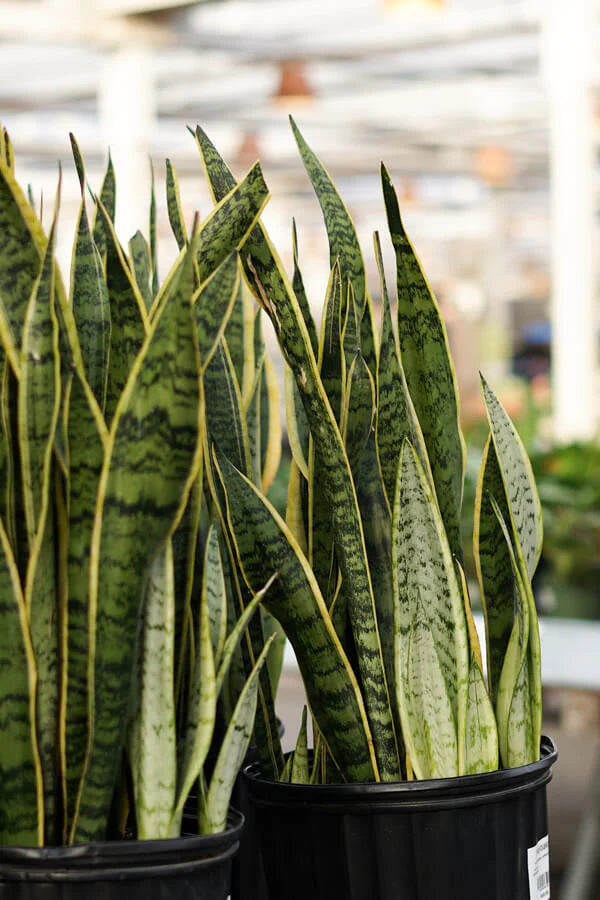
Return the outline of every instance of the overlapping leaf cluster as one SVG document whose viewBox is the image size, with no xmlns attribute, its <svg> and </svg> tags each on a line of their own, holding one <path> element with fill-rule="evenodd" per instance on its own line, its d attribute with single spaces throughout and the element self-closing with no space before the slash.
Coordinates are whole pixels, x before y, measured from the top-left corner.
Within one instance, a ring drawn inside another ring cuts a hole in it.
<svg viewBox="0 0 600 900">
<path fill-rule="evenodd" d="M 388 780 L 451 776 L 492 770 L 521 764 L 539 758 L 541 701 L 538 625 L 530 584 L 542 544 L 540 507 L 529 463 L 515 429 L 487 384 L 482 384 L 491 432 L 481 469 L 476 509 L 475 544 L 488 637 L 487 685 L 464 572 L 459 528 L 465 463 L 455 376 L 441 313 L 402 223 L 396 195 L 387 170 L 382 166 L 382 186 L 391 240 L 396 259 L 397 333 L 393 324 L 378 234 L 374 246 L 380 275 L 381 325 L 378 332 L 355 227 L 327 172 L 292 123 L 295 138 L 322 209 L 329 240 L 331 272 L 318 333 L 303 286 L 294 227 L 294 271 L 291 283 L 262 225 L 256 225 L 244 244 L 242 259 L 247 280 L 272 322 L 286 363 L 286 409 L 293 458 L 285 523 L 229 453 L 216 458 L 226 496 L 228 525 L 248 586 L 258 588 L 267 571 L 279 575 L 263 604 L 281 623 L 294 648 L 307 691 L 316 737 L 313 769 L 308 771 L 304 726 L 294 760 L 281 775 L 299 780 Z M 217 202 L 235 184 L 223 160 L 200 128 L 195 133 Z"/>
<path fill-rule="evenodd" d="M 221 445 L 239 467 L 265 490 L 277 467 L 280 441 L 272 371 L 264 351 L 260 325 L 242 291 L 238 253 L 269 196 L 258 164 L 187 235 L 174 169 L 168 164 L 168 210 L 181 253 L 159 288 L 154 203 L 152 194 L 149 243 L 138 231 L 125 251 L 114 231 L 116 178 L 110 162 L 90 222 L 84 165 L 75 140 L 72 144 L 81 192 L 68 293 L 54 259 L 59 192 L 49 235 L 16 181 L 10 140 L 3 130 L 0 141 L 0 843 L 36 845 L 95 840 L 122 829 L 128 814 L 127 771 L 133 784 L 133 816 L 139 838 L 178 835 L 185 798 L 199 778 L 200 827 L 206 832 L 224 829 L 232 784 L 248 746 L 259 695 L 265 732 L 274 724 L 262 618 L 254 613 L 260 599 L 243 586 L 220 541 L 208 448 Z M 214 755 L 210 784 L 204 776 L 211 743 Z"/>
</svg>

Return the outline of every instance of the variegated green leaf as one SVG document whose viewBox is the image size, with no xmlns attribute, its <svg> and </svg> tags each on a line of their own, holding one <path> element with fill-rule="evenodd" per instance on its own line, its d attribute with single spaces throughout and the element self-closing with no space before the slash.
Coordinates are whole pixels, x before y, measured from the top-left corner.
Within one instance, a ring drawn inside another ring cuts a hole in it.
<svg viewBox="0 0 600 900">
<path fill-rule="evenodd" d="M 233 787 L 250 742 L 256 710 L 258 691 L 258 677 L 267 657 L 271 641 L 267 641 L 241 693 L 221 745 L 209 787 L 204 814 L 199 817 L 200 833 L 218 833 L 226 828 L 229 805 Z"/>
<path fill-rule="evenodd" d="M 132 270 L 135 282 L 142 297 L 147 311 L 150 312 L 153 300 L 150 287 L 150 260 L 148 243 L 139 229 L 132 237 L 129 242 L 129 248 Z"/>
<path fill-rule="evenodd" d="M 15 369 L 18 373 L 18 355 L 28 302 L 39 272 L 47 241 L 40 224 L 6 163 L 0 159 L 0 334 L 5 351 Z"/>
<path fill-rule="evenodd" d="M 101 410 L 105 407 L 106 397 L 111 327 L 109 301 L 103 263 L 100 254 L 93 241 L 89 226 L 82 186 L 82 194 L 72 258 L 71 271 L 70 301 L 77 330 L 86 377 Z M 82 169 L 80 178 L 84 178 L 84 173 Z"/>
<path fill-rule="evenodd" d="M 176 755 L 174 689 L 174 648 L 175 598 L 172 545 L 169 540 L 165 549 L 160 552 L 151 567 L 144 594 L 137 664 L 133 682 L 133 712 L 129 741 L 129 757 L 134 789 L 137 835 L 138 839 L 153 839 L 171 837 L 170 824 L 175 803 L 176 781 Z"/>
<path fill-rule="evenodd" d="M 109 151 L 107 167 L 103 180 L 99 196 L 99 200 L 106 212 L 106 214 L 112 223 L 114 223 L 116 207 L 116 181 L 114 168 L 111 156 Z M 101 214 L 99 205 L 97 206 L 94 217 L 93 228 L 93 241 L 99 252 L 101 257 L 105 257 L 107 249 L 107 237 L 106 232 L 105 217 Z"/>
<path fill-rule="evenodd" d="M 206 424 L 209 440 L 217 445 L 240 470 L 247 474 L 251 472 L 250 448 L 245 419 L 243 414 L 241 393 L 224 338 L 219 344 L 216 352 L 203 374 L 205 401 Z"/>
<path fill-rule="evenodd" d="M 269 193 L 258 162 L 240 183 L 232 188 L 212 211 L 202 224 L 197 258 L 201 281 L 209 277 L 232 250 L 241 246 L 249 232 L 255 224 L 269 198 Z"/>
<path fill-rule="evenodd" d="M 496 706 L 500 757 L 504 767 L 523 765 L 538 758 L 539 748 L 534 748 L 532 712 L 530 701 L 528 650 L 530 627 L 530 613 L 526 587 L 521 575 L 508 528 L 497 503 L 492 499 L 493 508 L 498 518 L 509 554 L 515 586 L 516 605 L 514 622 L 499 679 Z"/>
<path fill-rule="evenodd" d="M 410 393 L 422 431 L 432 471 L 437 499 L 452 551 L 458 559 L 462 561 L 462 549 L 460 539 L 460 520 L 465 462 L 464 443 L 459 425 L 457 385 L 445 328 L 438 305 L 402 223 L 396 194 L 388 172 L 382 164 L 381 175 L 388 222 L 397 262 L 398 330 L 402 364 Z"/>
<path fill-rule="evenodd" d="M 407 689 L 409 682 L 409 652 L 411 629 L 416 627 L 420 597 L 428 597 L 427 608 L 422 610 L 431 633 L 434 651 L 439 661 L 454 718 L 458 748 L 458 773 L 462 774 L 464 767 L 463 759 L 469 667 L 469 649 L 462 594 L 455 570 L 452 554 L 430 484 L 413 447 L 405 441 L 399 469 L 394 507 L 392 538 L 392 564 L 395 609 L 396 685 L 404 735 L 415 772 L 421 777 L 418 760 L 414 759 L 410 739 L 410 731 L 414 724 L 409 718 L 411 701 Z M 419 624 L 419 641 L 424 637 Z"/>
<path fill-rule="evenodd" d="M 232 251 L 215 271 L 199 289 L 193 302 L 203 371 L 207 367 L 222 337 L 241 289 L 237 251 Z"/>
<path fill-rule="evenodd" d="M 60 403 L 60 366 L 58 356 L 58 325 L 55 312 L 54 247 L 55 226 L 53 225 L 39 276 L 34 285 L 27 308 L 23 330 L 20 365 L 21 374 L 18 397 L 19 438 L 25 515 L 30 548 L 34 542 L 43 507 L 48 501 L 50 462 Z"/>
<path fill-rule="evenodd" d="M 308 554 L 304 508 L 305 504 L 303 496 L 305 492 L 303 476 L 293 458 L 290 465 L 286 509 L 286 523 L 299 547 L 304 555 Z"/>
<path fill-rule="evenodd" d="M 132 367 L 133 361 L 141 348 L 145 338 L 148 326 L 148 318 L 144 301 L 122 252 L 108 214 L 101 205 L 98 212 L 103 221 L 103 232 L 106 243 L 106 273 L 108 293 L 110 305 L 111 335 L 106 406 L 106 421 L 111 423 L 116 407 Z"/>
<path fill-rule="evenodd" d="M 302 714 L 301 726 L 296 743 L 290 775 L 290 782 L 296 784 L 308 784 L 310 776 L 308 761 L 307 736 L 307 708 L 305 704 Z"/>
<path fill-rule="evenodd" d="M 375 386 L 373 378 L 359 350 L 349 368 L 342 418 L 341 428 L 348 458 L 356 484 L 360 473 L 360 462 L 375 421 Z"/>
<path fill-rule="evenodd" d="M 227 635 L 227 604 L 225 579 L 221 559 L 218 536 L 214 523 L 210 528 L 206 539 L 204 561 L 202 585 L 202 605 L 206 604 L 209 620 L 211 644 L 216 665 L 219 665 Z"/>
<path fill-rule="evenodd" d="M 291 116 L 290 122 L 299 150 L 321 206 L 329 239 L 330 253 L 330 268 L 338 259 L 342 278 L 351 280 L 358 309 L 361 313 L 365 305 L 367 292 L 363 258 L 353 222 L 329 175 L 313 151 L 309 148 Z"/>
<path fill-rule="evenodd" d="M 498 768 L 499 758 L 498 733 L 493 707 L 484 680 L 480 664 L 472 654 L 470 664 L 465 737 L 466 741 L 464 756 L 465 760 L 465 775 L 494 771 Z"/>
<path fill-rule="evenodd" d="M 333 517 L 333 530 L 336 537 L 336 551 L 343 576 L 352 587 L 352 615 L 360 669 L 381 776 L 395 778 L 399 773 L 397 747 L 391 722 L 390 701 L 383 669 L 373 593 L 367 565 L 364 540 L 354 487 L 342 440 L 323 387 L 320 381 L 307 327 L 287 276 L 263 228 L 259 226 L 249 235 L 244 248 L 244 267 L 251 286 L 261 305 L 270 316 L 285 359 L 294 372 L 314 438 L 326 472 L 327 494 Z M 220 200 L 225 189 L 230 189 L 233 178 L 227 167 L 202 130 L 197 128 L 196 136 L 213 194 Z"/>
<path fill-rule="evenodd" d="M 309 480 L 309 466 L 308 462 L 310 429 L 298 387 L 293 373 L 289 366 L 285 365 L 284 374 L 284 388 L 287 434 L 291 452 L 295 463 L 305 479 Z"/>
<path fill-rule="evenodd" d="M 533 576 L 541 554 L 543 537 L 542 516 L 541 505 L 537 491 L 531 465 L 522 442 L 513 424 L 493 392 L 482 377 L 482 388 L 496 454 L 496 458 L 504 486 L 510 512 L 510 517 L 522 548 L 529 578 Z"/>
<path fill-rule="evenodd" d="M 277 576 L 276 574 L 269 578 L 264 587 L 256 593 L 252 599 L 247 605 L 233 626 L 224 645 L 220 660 L 216 678 L 217 692 L 221 690 L 236 648 L 239 643 L 241 638 L 249 624 L 258 605 L 263 602 L 264 598 Z"/>
<path fill-rule="evenodd" d="M 150 196 L 149 221 L 149 235 L 150 261 L 152 277 L 151 285 L 153 298 L 156 298 L 159 292 L 158 253 L 157 230 L 157 221 L 154 168 L 150 158 L 151 191 Z"/>
<path fill-rule="evenodd" d="M 60 406 L 60 364 L 58 354 L 58 326 L 54 306 L 54 241 L 56 213 L 39 278 L 35 283 L 27 309 L 23 330 L 18 401 L 18 419 L 23 498 L 29 548 L 24 590 L 26 607 L 31 625 L 31 637 L 38 673 L 38 686 L 36 700 L 40 755 L 44 774 L 44 791 L 47 838 L 49 842 L 56 840 L 55 819 L 58 800 L 55 753 L 58 718 L 59 675 L 58 668 L 58 606 L 54 528 L 54 520 L 50 506 L 50 485 L 54 441 Z"/>
<path fill-rule="evenodd" d="M 5 844 L 36 846 L 44 842 L 43 790 L 41 769 L 38 752 L 35 707 L 36 679 L 37 675 L 29 632 L 27 615 L 18 573 L 10 545 L 3 525 L 0 520 L 0 613 L 2 621 L 0 632 L 0 729 L 2 736 L 0 743 L 0 772 L 2 780 L 2 806 L 0 816 L 0 840 Z"/>
<path fill-rule="evenodd" d="M 475 503 L 473 545 L 486 628 L 488 682 L 492 699 L 495 705 L 497 700 L 498 684 L 513 625 L 514 615 L 514 595 L 515 587 L 509 552 L 500 524 L 491 502 L 492 497 L 499 506 L 504 522 L 511 521 L 504 487 L 491 434 L 486 442 L 479 474 Z"/>
<path fill-rule="evenodd" d="M 251 394 L 245 410 L 245 414 L 251 461 L 251 472 L 254 483 L 261 486 L 261 404 L 262 398 L 261 389 L 264 364 L 264 349 L 257 366 L 254 382 Z"/>
<path fill-rule="evenodd" d="M 406 671 L 398 674 L 398 683 L 402 695 L 401 714 L 404 728 L 403 732 L 413 768 L 417 778 L 449 778 L 460 774 L 455 710 L 449 695 L 448 686 L 429 621 L 421 600 L 417 596 L 414 607 L 414 617 L 409 630 L 406 651 Z"/>
<path fill-rule="evenodd" d="M 371 297 L 367 294 L 367 301 L 365 306 L 360 324 L 360 340 L 361 352 L 372 375 L 376 378 L 379 350 L 373 304 Z"/>
<path fill-rule="evenodd" d="M 171 836 L 179 836 L 181 815 L 184 804 L 203 767 L 210 747 L 215 725 L 218 692 L 215 674 L 215 662 L 212 645 L 209 600 L 208 592 L 203 590 L 201 603 L 197 642 L 198 650 L 192 678 L 187 714 L 184 743 L 177 789 L 177 800 L 173 813 L 170 826 Z M 212 582 L 214 572 L 210 572 L 207 577 Z"/>
<path fill-rule="evenodd" d="M 377 772 L 363 701 L 354 674 L 339 642 L 312 571 L 285 524 L 253 485 L 221 456 L 219 464 L 227 495 L 227 510 L 229 526 L 234 536 L 245 576 L 252 588 L 257 589 L 264 579 L 266 560 L 278 576 L 263 602 L 267 610 L 279 620 L 292 641 L 313 714 L 333 754 L 344 774 L 349 780 L 371 780 Z"/>
<path fill-rule="evenodd" d="M 186 246 L 188 238 L 182 208 L 177 174 L 170 160 L 166 159 L 166 183 L 167 211 L 172 230 L 180 250 Z"/>
<path fill-rule="evenodd" d="M 119 761 L 120 742 L 128 698 L 122 690 L 130 678 L 140 593 L 148 568 L 174 527 L 195 477 L 199 459 L 198 429 L 199 409 L 198 353 L 190 303 L 193 287 L 195 242 L 193 238 L 174 293 L 159 314 L 132 369 L 114 417 L 100 480 L 91 555 L 90 590 L 89 711 L 90 741 L 73 833 L 75 841 L 96 839 L 103 836 Z"/>
<path fill-rule="evenodd" d="M 422 465 L 429 474 L 429 462 L 421 430 L 409 392 L 400 359 L 392 322 L 391 311 L 378 232 L 374 234 L 374 244 L 380 279 L 382 302 L 382 323 L 377 372 L 377 448 L 382 477 L 388 503 L 391 511 L 394 501 L 398 468 L 404 440 L 408 439 L 417 450 Z"/>
<path fill-rule="evenodd" d="M 248 340 L 254 345 L 252 330 L 246 337 L 244 300 L 244 292 L 240 283 L 227 323 L 225 331 L 225 337 L 238 383 L 243 395 L 245 360 Z M 254 365 L 252 365 L 252 373 L 254 376 Z"/>
<path fill-rule="evenodd" d="M 88 689 L 88 598 L 91 543 L 96 499 L 103 460 L 105 436 L 100 434 L 78 374 L 74 373 L 68 388 L 64 411 L 69 457 L 68 512 L 69 517 L 68 538 L 68 641 L 67 645 L 68 675 L 65 719 L 67 813 L 67 826 L 71 824 L 84 760 L 87 737 Z"/>
<path fill-rule="evenodd" d="M 294 268 L 292 285 L 308 331 L 311 344 L 316 357 L 318 353 L 318 338 L 316 328 L 306 293 L 299 265 L 298 254 L 298 245 L 295 219 L 293 219 L 292 226 L 292 241 Z"/>
<path fill-rule="evenodd" d="M 334 415 L 339 426 L 344 398 L 344 390 L 346 379 L 346 364 L 342 341 L 342 330 L 347 308 L 343 301 L 343 288 L 339 265 L 337 261 L 333 266 L 327 288 L 324 306 L 319 348 L 318 364 L 321 381 L 326 392 Z"/>
</svg>

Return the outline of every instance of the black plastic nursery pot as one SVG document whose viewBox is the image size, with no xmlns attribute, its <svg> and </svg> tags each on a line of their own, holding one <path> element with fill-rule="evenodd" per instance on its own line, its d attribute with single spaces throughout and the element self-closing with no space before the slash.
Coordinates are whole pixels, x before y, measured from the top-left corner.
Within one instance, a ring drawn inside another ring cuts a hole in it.
<svg viewBox="0 0 600 900">
<path fill-rule="evenodd" d="M 552 740 L 543 736 L 540 760 L 530 765 L 479 775 L 416 782 L 327 785 L 291 785 L 262 780 L 257 764 L 246 767 L 244 775 L 253 825 L 257 832 L 267 885 L 263 900 L 332 900 L 516 900 L 546 900 L 549 896 L 546 790 L 558 752 Z"/>
<path fill-rule="evenodd" d="M 232 861 L 238 847 L 243 825 L 243 815 L 231 809 L 228 819 L 228 827 L 223 833 L 203 836 L 189 835 L 167 840 L 129 840 L 83 844 L 70 847 L 30 848 L 0 846 L 0 900 L 226 900 L 230 892 Z"/>
</svg>

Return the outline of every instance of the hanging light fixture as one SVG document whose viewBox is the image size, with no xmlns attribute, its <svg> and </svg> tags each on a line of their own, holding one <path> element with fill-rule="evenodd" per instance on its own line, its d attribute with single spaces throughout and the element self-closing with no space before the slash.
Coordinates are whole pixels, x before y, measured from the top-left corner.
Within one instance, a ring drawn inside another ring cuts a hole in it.
<svg viewBox="0 0 600 900">
<path fill-rule="evenodd" d="M 315 93 L 307 76 L 305 62 L 298 60 L 286 60 L 280 63 L 279 72 L 279 84 L 274 99 L 277 104 L 284 106 L 288 109 L 292 106 L 305 105 L 311 102 L 315 97 Z"/>
<path fill-rule="evenodd" d="M 474 166 L 476 174 L 483 180 L 493 186 L 500 186 L 510 182 L 514 174 L 514 160 L 512 154 L 504 147 L 496 145 L 486 145 L 478 148 L 475 152 Z"/>
</svg>

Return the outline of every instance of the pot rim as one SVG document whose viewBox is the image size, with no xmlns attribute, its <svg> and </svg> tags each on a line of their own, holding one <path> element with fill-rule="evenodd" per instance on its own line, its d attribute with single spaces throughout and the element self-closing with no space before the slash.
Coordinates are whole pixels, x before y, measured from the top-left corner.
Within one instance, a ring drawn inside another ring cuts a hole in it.
<svg viewBox="0 0 600 900">
<path fill-rule="evenodd" d="M 230 808 L 224 832 L 202 835 L 185 833 L 176 838 L 86 842 L 69 846 L 35 847 L 0 845 L 0 881 L 20 878 L 19 871 L 26 871 L 28 880 L 87 880 L 99 877 L 116 878 L 142 877 L 144 873 L 167 874 L 169 870 L 183 870 L 192 866 L 196 868 L 220 858 L 231 856 L 237 849 L 245 820 L 241 812 Z"/>
<path fill-rule="evenodd" d="M 242 774 L 254 805 L 263 807 L 284 805 L 289 808 L 308 807 L 335 814 L 345 811 L 372 813 L 375 805 L 380 809 L 415 810 L 446 809 L 500 801 L 519 793 L 534 791 L 552 779 L 552 767 L 558 756 L 557 746 L 550 737 L 542 736 L 540 759 L 527 765 L 485 773 L 419 781 L 346 783 L 334 785 L 314 785 L 282 783 L 263 778 L 257 763 L 246 766 Z"/>
</svg>

